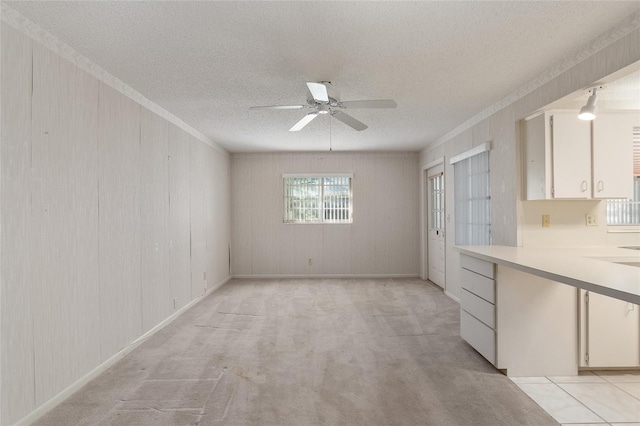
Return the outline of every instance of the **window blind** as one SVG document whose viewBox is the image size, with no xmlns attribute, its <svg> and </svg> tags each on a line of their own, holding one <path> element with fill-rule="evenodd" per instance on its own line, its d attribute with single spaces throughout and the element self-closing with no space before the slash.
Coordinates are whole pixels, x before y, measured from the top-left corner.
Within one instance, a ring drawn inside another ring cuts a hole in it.
<svg viewBox="0 0 640 426">
<path fill-rule="evenodd" d="M 484 151 L 457 161 L 454 165 L 454 176 L 455 241 L 456 245 L 491 245 L 491 239 L 490 173 L 489 166 L 489 151 Z"/>
</svg>

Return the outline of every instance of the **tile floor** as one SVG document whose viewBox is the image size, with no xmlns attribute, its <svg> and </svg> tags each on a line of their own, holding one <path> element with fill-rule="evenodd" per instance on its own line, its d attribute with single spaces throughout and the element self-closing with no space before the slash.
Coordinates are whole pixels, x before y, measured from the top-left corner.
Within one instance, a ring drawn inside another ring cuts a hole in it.
<svg viewBox="0 0 640 426">
<path fill-rule="evenodd" d="M 559 422 L 563 425 L 580 426 L 585 425 L 640 426 L 640 371 L 600 371 L 596 372 L 581 372 L 579 376 L 559 377 L 514 377 L 510 379 L 515 383 L 537 403 Z"/>
</svg>

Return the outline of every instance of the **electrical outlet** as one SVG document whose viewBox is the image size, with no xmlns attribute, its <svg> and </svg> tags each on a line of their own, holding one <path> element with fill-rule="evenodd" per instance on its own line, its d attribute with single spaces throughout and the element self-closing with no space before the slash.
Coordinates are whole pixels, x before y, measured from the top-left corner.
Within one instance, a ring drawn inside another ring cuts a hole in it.
<svg viewBox="0 0 640 426">
<path fill-rule="evenodd" d="M 312 258 L 308 258 L 308 265 L 311 266 L 312 264 Z"/>
<path fill-rule="evenodd" d="M 597 217 L 596 215 L 590 214 L 586 214 L 585 216 L 586 226 L 598 226 Z"/>
<path fill-rule="evenodd" d="M 550 216 L 549 214 L 546 214 L 542 215 L 542 227 L 550 227 Z"/>
</svg>

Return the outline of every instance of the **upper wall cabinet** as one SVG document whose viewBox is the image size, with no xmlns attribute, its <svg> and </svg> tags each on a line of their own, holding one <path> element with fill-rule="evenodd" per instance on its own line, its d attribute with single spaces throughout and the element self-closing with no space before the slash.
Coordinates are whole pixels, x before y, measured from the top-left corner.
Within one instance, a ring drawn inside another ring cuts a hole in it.
<svg viewBox="0 0 640 426">
<path fill-rule="evenodd" d="M 526 200 L 561 199 L 590 199 L 591 162 L 590 123 L 578 119 L 576 113 L 564 111 L 548 111 L 525 121 L 524 125 L 526 185 Z"/>
<path fill-rule="evenodd" d="M 592 123 L 593 145 L 593 198 L 633 198 L 633 128 L 640 125 L 640 112 L 636 111 L 628 112 L 600 112 Z"/>
<path fill-rule="evenodd" d="M 633 179 L 632 160 L 634 118 L 637 119 L 638 114 L 634 112 L 621 112 L 599 113 L 597 118 L 592 122 L 579 120 L 575 111 L 547 111 L 524 121 L 524 166 L 526 190 L 525 195 L 526 200 L 570 199 L 632 198 L 632 183 Z"/>
</svg>

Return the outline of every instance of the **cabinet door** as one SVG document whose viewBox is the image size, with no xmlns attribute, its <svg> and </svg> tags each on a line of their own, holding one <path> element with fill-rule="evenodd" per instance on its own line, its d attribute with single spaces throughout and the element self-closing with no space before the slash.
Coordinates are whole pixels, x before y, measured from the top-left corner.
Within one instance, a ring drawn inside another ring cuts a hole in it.
<svg viewBox="0 0 640 426">
<path fill-rule="evenodd" d="M 591 166 L 591 135 L 590 122 L 579 120 L 575 112 L 557 112 L 552 115 L 552 146 L 553 198 L 582 199 L 590 198 Z"/>
<path fill-rule="evenodd" d="M 593 198 L 633 198 L 633 126 L 640 126 L 640 112 L 634 111 L 632 112 L 619 112 L 599 113 L 593 123 Z"/>
<path fill-rule="evenodd" d="M 640 365 L 640 310 L 638 306 L 627 302 L 615 299 L 595 293 L 589 292 L 587 301 L 583 298 L 587 305 L 586 314 L 586 348 L 588 352 L 588 367 L 634 367 Z"/>
</svg>

